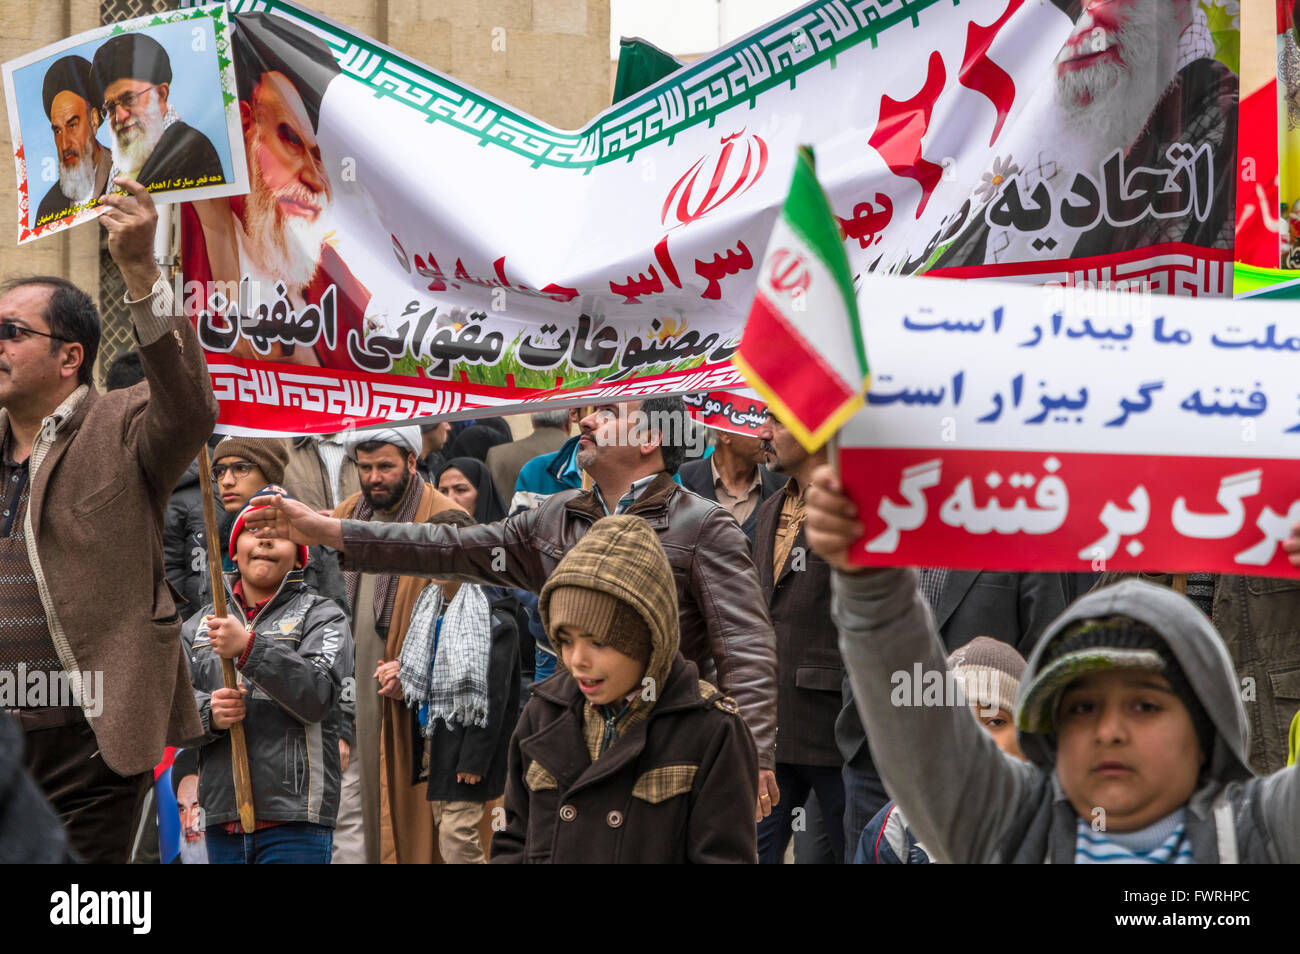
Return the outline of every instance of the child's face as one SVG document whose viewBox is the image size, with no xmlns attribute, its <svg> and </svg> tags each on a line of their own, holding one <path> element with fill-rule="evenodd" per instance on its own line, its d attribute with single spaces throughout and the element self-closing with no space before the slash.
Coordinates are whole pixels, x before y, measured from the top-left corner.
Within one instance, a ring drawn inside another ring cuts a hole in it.
<svg viewBox="0 0 1300 954">
<path fill-rule="evenodd" d="M 622 699 L 634 690 L 639 688 L 647 666 L 612 648 L 601 639 L 579 630 L 564 626 L 555 633 L 563 664 L 575 679 L 588 701 L 596 705 L 606 705 Z"/>
<path fill-rule="evenodd" d="M 269 483 L 258 467 L 242 458 L 232 456 L 219 459 L 214 464 L 214 473 L 219 469 L 222 475 L 216 479 L 222 506 L 227 513 L 236 514 L 245 506 L 257 490 Z"/>
<path fill-rule="evenodd" d="M 251 532 L 246 531 L 240 534 L 236 544 L 236 564 L 245 586 L 251 585 L 261 591 L 273 591 L 278 588 L 284 577 L 295 565 L 297 558 L 297 546 L 287 539 L 260 539 Z"/>
<path fill-rule="evenodd" d="M 1071 683 L 1062 694 L 1057 713 L 1057 773 L 1063 789 L 1079 817 L 1090 823 L 1100 815 L 1096 809 L 1104 809 L 1106 831 L 1131 832 L 1154 823 L 1186 803 L 1194 791 L 1203 758 L 1189 712 L 1163 676 L 1142 670 L 1126 669 L 1086 675 Z"/>
<path fill-rule="evenodd" d="M 983 727 L 992 737 L 1001 751 L 1020 759 L 1024 758 L 1018 744 L 1017 734 L 1012 714 L 1001 708 L 993 712 L 979 706 L 973 706 L 977 718 Z"/>
</svg>

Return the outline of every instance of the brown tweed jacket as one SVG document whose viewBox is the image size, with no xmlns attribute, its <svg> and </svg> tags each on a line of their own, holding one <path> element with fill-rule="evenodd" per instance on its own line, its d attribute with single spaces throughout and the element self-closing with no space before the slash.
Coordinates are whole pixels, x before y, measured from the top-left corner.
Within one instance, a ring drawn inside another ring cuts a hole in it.
<svg viewBox="0 0 1300 954">
<path fill-rule="evenodd" d="M 172 292 L 161 282 L 152 299 L 131 307 L 146 381 L 102 395 L 92 387 L 77 390 L 52 416 L 59 419 L 52 442 L 41 436 L 33 447 L 28 518 L 38 585 L 57 652 L 75 688 L 83 682 L 93 690 L 101 672 L 102 699 L 80 697 L 108 768 L 124 776 L 150 771 L 162 758 L 164 747 L 203 734 L 180 642 L 181 621 L 165 574 L 162 544 L 164 513 L 170 493 L 213 429 L 218 410 L 194 328 L 184 317 L 172 317 Z M 0 435 L 8 427 L 7 415 L 0 410 Z"/>
</svg>

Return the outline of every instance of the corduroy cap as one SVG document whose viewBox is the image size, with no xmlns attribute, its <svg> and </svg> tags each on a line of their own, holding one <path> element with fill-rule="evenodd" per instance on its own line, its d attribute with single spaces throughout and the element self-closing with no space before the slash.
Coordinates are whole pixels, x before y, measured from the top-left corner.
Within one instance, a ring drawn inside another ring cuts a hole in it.
<svg viewBox="0 0 1300 954">
<path fill-rule="evenodd" d="M 247 461 L 256 465 L 268 482 L 274 484 L 281 483 L 288 461 L 288 452 L 283 440 L 275 438 L 228 437 L 217 444 L 213 452 L 213 463 L 227 457 L 236 457 Z"/>
<path fill-rule="evenodd" d="M 649 662 L 652 651 L 652 640 L 650 630 L 637 610 L 625 602 L 605 592 L 574 585 L 556 587 L 550 594 L 549 615 L 554 632 L 565 626 L 599 638 L 617 651 L 644 664 Z"/>
</svg>

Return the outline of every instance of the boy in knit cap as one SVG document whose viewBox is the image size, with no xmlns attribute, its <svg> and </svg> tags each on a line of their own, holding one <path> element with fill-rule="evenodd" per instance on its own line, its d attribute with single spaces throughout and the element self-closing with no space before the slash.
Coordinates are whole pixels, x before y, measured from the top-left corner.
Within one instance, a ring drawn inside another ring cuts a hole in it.
<svg viewBox="0 0 1300 954">
<path fill-rule="evenodd" d="M 252 498 L 262 493 L 277 492 L 284 477 L 288 460 L 287 441 L 275 438 L 225 437 L 213 450 L 212 476 L 216 485 L 217 499 L 225 514 L 218 513 L 220 550 L 223 555 L 223 571 L 232 573 L 234 566 L 228 555 L 231 526 L 236 515 L 243 511 Z M 347 609 L 346 587 L 335 550 L 317 546 L 310 548 L 310 559 L 304 580 L 307 587 L 334 601 L 343 609 Z M 210 600 L 206 562 L 200 561 L 193 571 L 199 578 L 197 589 L 201 600 Z"/>
<path fill-rule="evenodd" d="M 353 675 L 353 643 L 347 619 L 337 605 L 304 587 L 302 571 L 308 560 L 307 548 L 282 539 L 261 539 L 243 528 L 249 508 L 236 516 L 229 549 L 237 570 L 228 576 L 227 616 L 214 617 L 211 603 L 185 623 L 181 635 L 205 735 L 185 745 L 199 750 L 200 798 L 206 814 L 206 838 L 210 863 L 329 863 L 341 781 L 339 738 L 344 680 Z M 254 803 L 255 830 L 244 831 L 239 821 L 232 779 L 229 728 L 238 721 L 244 724 Z M 223 688 L 221 658 L 233 659 L 241 680 L 238 689 Z"/>
<path fill-rule="evenodd" d="M 213 450 L 212 476 L 217 486 L 219 502 L 227 514 L 237 515 L 260 488 L 268 484 L 281 484 L 289 456 L 284 441 L 272 438 L 226 437 Z"/>
<path fill-rule="evenodd" d="M 1235 672 L 1223 641 L 1194 602 L 1171 590 L 1134 579 L 1099 589 L 1077 600 L 1046 629 L 1028 661 L 1017 699 L 1016 720 L 1023 761 L 1004 754 L 965 714 L 944 706 L 895 707 L 889 700 L 889 674 L 918 665 L 925 671 L 947 669 L 933 620 L 917 591 L 912 569 L 869 569 L 849 564 L 848 549 L 865 532 L 837 476 L 826 466 L 813 477 L 807 520 L 809 545 L 835 567 L 833 615 L 839 628 L 841 650 L 881 776 L 934 860 L 949 863 L 1294 863 L 1300 859 L 1300 770 L 1294 766 L 1257 778 L 1246 763 L 1246 716 Z"/>
<path fill-rule="evenodd" d="M 1000 751 L 1019 759 L 1024 759 L 1019 747 L 1014 719 L 1015 699 L 1026 662 L 1013 647 L 1000 640 L 982 635 L 956 650 L 947 661 L 958 691 L 953 703 L 969 707 L 974 717 L 993 739 Z M 930 863 L 929 855 L 913 834 L 896 802 L 891 801 L 876 814 L 863 831 L 854 860 L 854 864 Z"/>
<path fill-rule="evenodd" d="M 675 585 L 669 561 L 653 530 L 638 516 L 610 516 L 599 520 L 559 564 L 540 593 L 539 612 L 563 669 L 536 686 L 511 741 L 506 793 L 506 827 L 493 838 L 492 862 L 617 863 L 757 862 L 752 793 L 758 784 L 755 745 L 733 701 L 699 678 L 695 666 L 680 655 Z"/>
</svg>

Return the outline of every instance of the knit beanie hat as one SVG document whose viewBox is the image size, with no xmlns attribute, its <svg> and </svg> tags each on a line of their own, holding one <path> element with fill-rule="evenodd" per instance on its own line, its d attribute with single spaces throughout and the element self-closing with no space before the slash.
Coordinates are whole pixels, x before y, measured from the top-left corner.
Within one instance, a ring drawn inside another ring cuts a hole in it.
<svg viewBox="0 0 1300 954">
<path fill-rule="evenodd" d="M 213 451 L 212 459 L 215 462 L 225 457 L 237 457 L 256 465 L 270 484 L 279 484 L 283 479 L 288 460 L 288 452 L 283 440 L 275 438 L 227 437 L 217 444 Z"/>
<path fill-rule="evenodd" d="M 1054 641 L 1043 660 L 1041 668 L 1027 690 L 1016 720 L 1020 731 L 1054 734 L 1056 713 L 1062 692 L 1075 680 L 1089 673 L 1125 669 L 1139 669 L 1161 674 L 1188 710 L 1202 751 L 1208 757 L 1213 748 L 1215 729 L 1183 670 L 1160 635 L 1145 624 L 1125 616 L 1085 620 Z"/>
<path fill-rule="evenodd" d="M 555 588 L 550 595 L 549 613 L 552 633 L 565 626 L 598 637 L 615 650 L 645 665 L 649 662 L 652 650 L 651 633 L 640 613 L 629 604 L 608 593 L 579 586 L 567 585 Z"/>
<path fill-rule="evenodd" d="M 981 636 L 962 646 L 948 657 L 948 667 L 963 682 L 968 704 L 983 709 L 1000 709 L 1010 713 L 1015 712 L 1015 698 L 1027 663 L 1010 644 L 990 637 Z"/>
<path fill-rule="evenodd" d="M 265 508 L 252 506 L 250 502 L 239 512 L 232 527 L 229 539 L 228 549 L 231 560 L 235 560 L 238 537 L 244 532 L 246 516 L 250 513 Z M 275 484 L 268 484 L 253 494 L 250 500 L 263 495 L 275 494 L 288 499 L 295 499 L 282 487 Z M 300 565 L 305 569 L 309 560 L 309 552 L 307 546 L 299 545 L 297 549 L 297 558 Z"/>
</svg>

